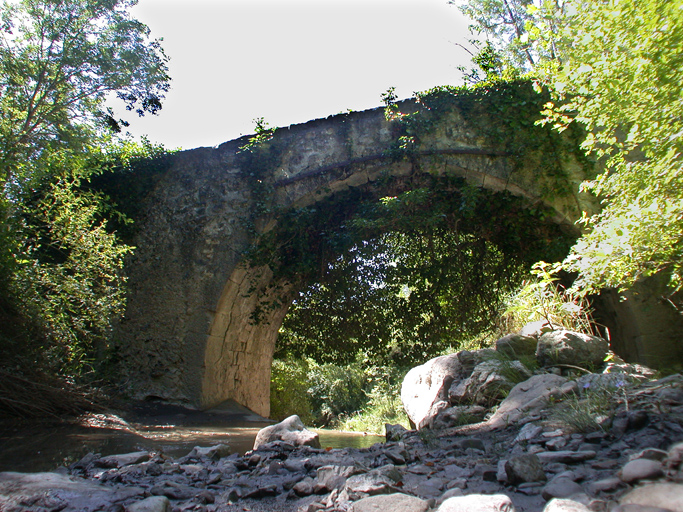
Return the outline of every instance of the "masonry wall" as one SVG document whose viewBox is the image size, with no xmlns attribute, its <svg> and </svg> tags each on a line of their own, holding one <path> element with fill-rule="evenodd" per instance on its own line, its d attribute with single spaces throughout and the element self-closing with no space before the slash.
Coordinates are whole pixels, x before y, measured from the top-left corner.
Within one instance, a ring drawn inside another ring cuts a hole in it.
<svg viewBox="0 0 683 512">
<path fill-rule="evenodd" d="M 245 138 L 213 148 L 202 148 L 175 154 L 170 168 L 143 201 L 135 254 L 127 265 L 131 292 L 125 317 L 116 330 L 122 364 L 122 379 L 134 398 L 155 397 L 195 407 L 210 407 L 231 398 L 263 415 L 268 415 L 270 369 L 277 332 L 289 305 L 270 311 L 265 322 L 255 325 L 251 318 L 258 304 L 253 289 L 267 290 L 275 285 L 266 269 L 246 269 L 239 264 L 255 235 L 247 222 L 258 191 L 238 152 Z M 491 148 L 482 147 L 481 138 L 456 111 L 423 142 L 424 158 L 411 161 L 394 161 L 384 156 L 395 138 L 381 108 L 329 118 L 278 130 L 270 143 L 278 146 L 277 158 L 265 177 L 274 192 L 270 200 L 279 207 L 301 206 L 348 187 L 373 187 L 381 174 L 406 175 L 417 172 L 451 173 L 463 177 L 474 184 L 523 196 L 532 204 L 540 202 L 552 207 L 556 221 L 571 230 L 582 209 L 594 208 L 586 198 L 574 193 L 544 201 L 542 191 L 552 184 L 552 178 L 537 173 L 538 163 L 532 156 L 521 168 Z M 584 170 L 568 156 L 562 164 L 574 191 L 584 178 Z M 255 224 L 261 230 L 274 226 L 278 218 L 265 216 Z"/>
</svg>

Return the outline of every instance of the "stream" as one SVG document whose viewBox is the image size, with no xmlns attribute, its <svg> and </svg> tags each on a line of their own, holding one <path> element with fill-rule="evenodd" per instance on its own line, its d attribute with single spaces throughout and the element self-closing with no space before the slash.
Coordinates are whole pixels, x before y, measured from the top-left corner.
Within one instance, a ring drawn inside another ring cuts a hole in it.
<svg viewBox="0 0 683 512">
<path fill-rule="evenodd" d="M 222 443 L 230 446 L 232 451 L 242 454 L 252 448 L 255 437 L 260 429 L 274 423 L 233 402 L 228 401 L 209 411 L 197 411 L 160 403 L 139 403 L 124 412 L 93 414 L 86 415 L 75 421 L 55 423 L 46 421 L 26 423 L 6 422 L 0 423 L 0 471 L 36 472 L 53 470 L 60 466 L 65 466 L 77 461 L 90 452 L 99 453 L 103 456 L 138 451 L 160 451 L 174 458 L 185 456 L 195 446 L 207 447 Z M 311 429 L 318 433 L 322 448 L 367 447 L 379 442 L 384 442 L 384 436 L 380 436 L 323 429 Z"/>
</svg>

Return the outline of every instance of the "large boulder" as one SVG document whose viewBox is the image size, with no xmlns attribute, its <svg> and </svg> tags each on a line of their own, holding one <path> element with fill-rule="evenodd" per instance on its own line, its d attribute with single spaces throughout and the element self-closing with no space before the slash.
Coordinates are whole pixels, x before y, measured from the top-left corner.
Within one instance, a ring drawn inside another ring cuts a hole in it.
<svg viewBox="0 0 683 512">
<path fill-rule="evenodd" d="M 554 374 L 543 374 L 534 376 L 527 380 L 516 385 L 499 406 L 493 416 L 489 419 L 489 424 L 494 428 L 505 427 L 539 411 L 546 406 L 550 397 L 564 395 L 563 386 L 569 381 L 565 378 Z"/>
<path fill-rule="evenodd" d="M 433 418 L 441 409 L 432 407 L 438 402 L 445 402 L 448 398 L 448 391 L 453 381 L 461 379 L 465 370 L 458 353 L 434 358 L 425 363 L 410 370 L 402 382 L 401 397 L 404 408 L 413 426 L 419 429 L 430 424 Z"/>
<path fill-rule="evenodd" d="M 531 377 L 531 373 L 520 361 L 505 361 L 493 359 L 479 363 L 474 369 L 471 375 L 467 379 L 451 384 L 448 395 L 452 404 L 474 404 L 488 406 L 494 405 L 497 401 L 502 400 L 517 383 Z"/>
<path fill-rule="evenodd" d="M 282 441 L 297 446 L 310 446 L 316 448 L 320 448 L 320 443 L 318 434 L 306 429 L 303 423 L 297 415 L 294 415 L 289 417 L 277 424 L 266 427 L 260 430 L 256 436 L 253 448 L 255 450 L 265 444 L 277 441 Z"/>
<path fill-rule="evenodd" d="M 604 367 L 604 360 L 609 351 L 609 347 L 607 341 L 599 337 L 566 330 L 558 330 L 543 334 L 539 339 L 537 346 L 536 355 L 538 362 L 543 365 L 564 364 L 580 366 L 597 367 Z"/>
</svg>

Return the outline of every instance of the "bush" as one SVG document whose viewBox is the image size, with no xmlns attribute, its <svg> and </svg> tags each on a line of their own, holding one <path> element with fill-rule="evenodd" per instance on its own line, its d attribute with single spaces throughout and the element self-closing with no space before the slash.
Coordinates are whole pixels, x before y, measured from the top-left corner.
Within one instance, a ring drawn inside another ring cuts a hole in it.
<svg viewBox="0 0 683 512">
<path fill-rule="evenodd" d="M 345 414 L 350 414 L 361 409 L 367 402 L 366 390 L 368 377 L 359 363 L 355 362 L 344 366 L 331 363 L 320 365 L 315 364 L 311 366 L 309 377 L 310 386 L 308 392 L 311 400 L 318 425 L 327 426 L 336 421 L 339 416 Z"/>
<path fill-rule="evenodd" d="M 409 427 L 400 398 L 400 386 L 406 371 L 400 368 L 370 365 L 361 354 L 352 364 L 340 365 L 330 363 L 321 365 L 310 359 L 295 359 L 277 360 L 273 361 L 271 384 L 271 417 L 279 421 L 293 414 L 297 414 L 305 424 L 344 430 L 384 433 L 384 423 L 398 423 Z"/>
<path fill-rule="evenodd" d="M 305 424 L 313 423 L 312 405 L 308 392 L 309 384 L 308 380 L 309 364 L 307 360 L 274 360 L 272 365 L 270 402 L 271 406 L 271 418 L 280 421 L 294 414 L 298 415 Z"/>
<path fill-rule="evenodd" d="M 368 402 L 365 407 L 339 422 L 337 426 L 338 430 L 367 432 L 381 435 L 385 434 L 385 423 L 400 424 L 407 429 L 411 428 L 400 397 L 399 386 L 390 387 L 385 385 L 376 385 L 368 394 Z"/>
<path fill-rule="evenodd" d="M 550 264 L 543 262 L 538 262 L 532 269 L 532 279 L 525 281 L 520 289 L 508 297 L 506 301 L 506 309 L 501 315 L 499 322 L 499 334 L 503 335 L 513 332 L 519 332 L 527 323 L 544 320 L 552 324 L 560 325 L 570 330 L 594 335 L 590 304 L 586 300 L 571 293 L 562 286 L 557 275 L 561 269 L 560 264 Z"/>
</svg>

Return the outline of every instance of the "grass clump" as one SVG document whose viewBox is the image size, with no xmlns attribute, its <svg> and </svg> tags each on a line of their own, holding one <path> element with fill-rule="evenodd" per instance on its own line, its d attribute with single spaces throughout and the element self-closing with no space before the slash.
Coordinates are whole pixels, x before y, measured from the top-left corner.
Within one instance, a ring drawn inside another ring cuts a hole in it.
<svg viewBox="0 0 683 512">
<path fill-rule="evenodd" d="M 580 391 L 559 403 L 552 408 L 551 419 L 555 422 L 562 424 L 574 433 L 586 433 L 600 430 L 606 431 L 609 426 L 618 406 L 618 388 L 623 386 L 618 383 L 614 386 L 596 385 L 586 382 Z"/>
</svg>

